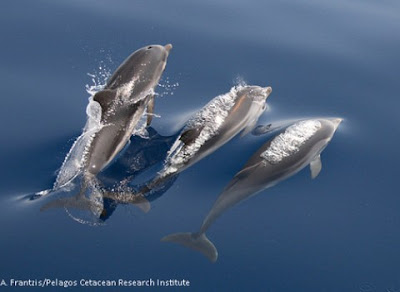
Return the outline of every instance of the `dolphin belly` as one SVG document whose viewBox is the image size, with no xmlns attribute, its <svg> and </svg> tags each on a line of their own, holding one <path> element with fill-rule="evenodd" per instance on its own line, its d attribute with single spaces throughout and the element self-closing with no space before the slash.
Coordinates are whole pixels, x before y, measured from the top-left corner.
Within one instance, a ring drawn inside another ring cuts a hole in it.
<svg viewBox="0 0 400 292">
<path fill-rule="evenodd" d="M 109 119 L 110 123 L 101 128 L 94 138 L 88 154 L 89 156 L 87 161 L 86 168 L 89 172 L 95 175 L 104 169 L 116 156 L 125 146 L 129 140 L 145 110 L 148 100 L 148 99 L 137 102 L 134 104 L 122 105 L 120 109 L 117 110 L 115 116 L 111 119 Z"/>
<path fill-rule="evenodd" d="M 91 148 L 88 152 L 87 164 L 86 165 L 86 170 L 95 175 L 108 165 L 109 163 L 115 156 L 119 151 L 119 149 L 122 149 L 126 143 L 123 138 L 124 132 L 122 128 L 114 124 L 110 124 L 105 126 L 98 132 L 93 140 Z"/>
</svg>

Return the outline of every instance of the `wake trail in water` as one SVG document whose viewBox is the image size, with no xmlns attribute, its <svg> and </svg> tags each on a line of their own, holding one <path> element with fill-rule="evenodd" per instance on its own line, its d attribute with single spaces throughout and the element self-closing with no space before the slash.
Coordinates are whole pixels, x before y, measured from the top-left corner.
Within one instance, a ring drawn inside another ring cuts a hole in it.
<svg viewBox="0 0 400 292">
<path fill-rule="evenodd" d="M 52 188 L 38 192 L 31 196 L 30 199 L 36 199 L 47 195 L 61 189 L 69 192 L 68 188 L 71 189 L 71 183 L 81 173 L 85 158 L 91 142 L 96 134 L 101 128 L 102 126 L 100 122 L 102 113 L 101 106 L 97 102 L 93 101 L 93 96 L 104 88 L 112 73 L 103 60 L 94 73 L 86 73 L 91 79 L 92 84 L 85 84 L 86 91 L 89 95 L 88 104 L 86 108 L 87 120 L 81 134 L 74 142 L 66 156 L 59 170 L 54 184 Z"/>
</svg>

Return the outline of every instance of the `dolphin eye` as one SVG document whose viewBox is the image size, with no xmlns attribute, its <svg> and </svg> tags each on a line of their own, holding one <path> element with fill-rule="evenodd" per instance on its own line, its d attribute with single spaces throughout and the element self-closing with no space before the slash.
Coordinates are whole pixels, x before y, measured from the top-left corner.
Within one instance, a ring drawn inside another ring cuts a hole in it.
<svg viewBox="0 0 400 292">
<path fill-rule="evenodd" d="M 148 48 L 147 46 L 147 49 L 151 49 L 152 47 L 153 46 L 149 46 Z"/>
</svg>

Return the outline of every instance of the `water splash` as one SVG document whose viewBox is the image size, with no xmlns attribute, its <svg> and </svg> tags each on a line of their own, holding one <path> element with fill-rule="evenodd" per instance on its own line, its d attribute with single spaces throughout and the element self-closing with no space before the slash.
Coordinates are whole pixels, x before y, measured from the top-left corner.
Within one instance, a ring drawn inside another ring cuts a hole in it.
<svg viewBox="0 0 400 292">
<path fill-rule="evenodd" d="M 147 119 L 146 115 L 142 115 L 142 116 L 137 125 L 133 131 L 132 135 L 134 136 L 138 136 L 144 139 L 148 139 L 149 137 L 149 135 L 147 129 Z"/>
<path fill-rule="evenodd" d="M 174 91 L 179 87 L 179 82 L 171 83 L 168 76 L 159 81 L 158 87 L 162 88 L 162 89 L 161 93 L 157 93 L 157 96 L 162 97 L 169 95 L 174 95 Z"/>
<path fill-rule="evenodd" d="M 87 73 L 87 75 L 91 77 L 92 85 L 86 84 L 86 92 L 90 95 L 86 109 L 87 121 L 82 133 L 75 141 L 70 150 L 66 156 L 60 169 L 53 187 L 53 190 L 65 187 L 75 179 L 80 174 L 88 148 L 94 136 L 102 127 L 100 120 L 102 115 L 102 111 L 100 106 L 97 102 L 93 101 L 93 95 L 104 88 L 108 79 L 111 75 L 111 71 L 106 63 L 107 61 L 112 62 L 110 58 L 105 61 L 101 61 L 94 73 Z"/>
<path fill-rule="evenodd" d="M 244 87 L 248 85 L 243 76 L 238 76 L 234 78 L 233 83 L 234 85 Z"/>
<path fill-rule="evenodd" d="M 94 73 L 87 73 L 88 76 L 91 77 L 92 84 L 86 84 L 85 86 L 87 93 L 91 96 L 92 96 L 96 93 L 104 88 L 106 84 L 108 79 L 110 78 L 112 74 L 112 70 L 108 67 L 113 63 L 110 56 L 104 60 L 100 61 L 98 66 L 95 70 Z"/>
</svg>

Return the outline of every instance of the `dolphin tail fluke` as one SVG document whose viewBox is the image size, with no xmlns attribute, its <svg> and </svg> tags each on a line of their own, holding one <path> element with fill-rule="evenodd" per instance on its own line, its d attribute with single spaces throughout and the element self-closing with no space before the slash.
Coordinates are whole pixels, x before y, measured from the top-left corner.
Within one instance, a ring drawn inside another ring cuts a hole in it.
<svg viewBox="0 0 400 292">
<path fill-rule="evenodd" d="M 84 183 L 78 194 L 69 197 L 57 198 L 43 205 L 40 209 L 40 211 L 46 211 L 53 208 L 72 208 L 80 210 L 92 210 L 94 204 L 95 203 L 85 197 L 85 192 L 87 188 L 87 187 Z"/>
<path fill-rule="evenodd" d="M 171 234 L 162 238 L 161 241 L 166 242 L 174 242 L 200 252 L 208 258 L 212 262 L 216 262 L 218 256 L 218 252 L 216 248 L 212 242 L 208 239 L 204 233 L 199 234 L 197 233 L 174 233 L 176 234 Z"/>
<path fill-rule="evenodd" d="M 106 191 L 108 192 L 103 192 L 103 198 L 105 198 L 110 199 L 119 203 L 127 204 L 131 204 L 135 206 L 145 213 L 149 212 L 150 208 L 151 210 L 151 205 L 149 201 L 145 197 L 145 196 L 140 193 L 137 193 L 125 191 L 121 192 L 114 192 Z"/>
<path fill-rule="evenodd" d="M 131 195 L 130 197 L 129 195 L 124 203 L 128 203 L 133 205 L 140 209 L 142 212 L 147 213 L 150 211 L 151 207 L 151 205 L 149 201 L 142 195 Z"/>
<path fill-rule="evenodd" d="M 145 213 L 148 213 L 150 211 L 151 207 L 151 205 L 149 201 L 143 196 L 137 196 L 132 203 L 135 206 Z"/>
</svg>

